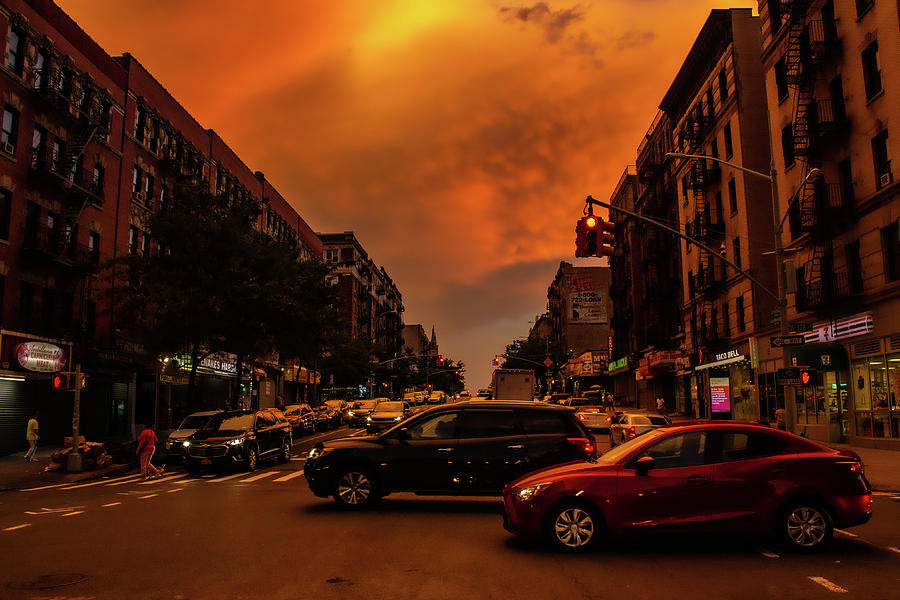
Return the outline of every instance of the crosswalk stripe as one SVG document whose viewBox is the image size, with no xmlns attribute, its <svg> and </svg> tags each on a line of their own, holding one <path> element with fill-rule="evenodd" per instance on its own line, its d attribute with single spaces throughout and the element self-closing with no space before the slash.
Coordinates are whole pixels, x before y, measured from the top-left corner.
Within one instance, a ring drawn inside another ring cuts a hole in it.
<svg viewBox="0 0 900 600">
<path fill-rule="evenodd" d="M 270 476 L 278 472 L 276 471 L 268 471 L 252 477 L 245 479 L 240 480 L 241 483 L 248 483 L 256 481 Z"/>
<path fill-rule="evenodd" d="M 832 592 L 841 593 L 846 593 L 849 591 L 823 577 L 818 577 L 810 576 L 809 579 L 814 582 L 820 585 L 826 589 Z"/>
<path fill-rule="evenodd" d="M 290 480 L 303 474 L 303 471 L 297 471 L 295 472 L 290 474 L 273 480 L 275 482 L 285 482 Z"/>
<path fill-rule="evenodd" d="M 107 483 L 106 486 L 117 486 L 122 485 L 129 484 L 141 479 L 141 475 L 137 474 L 139 475 L 134 475 L 124 480 L 113 482 L 115 483 Z"/>
<path fill-rule="evenodd" d="M 30 524 L 24 524 L 8 527 L 3 530 L 4 531 L 11 531 L 16 530 L 30 526 L 32 524 L 28 523 Z"/>
<path fill-rule="evenodd" d="M 121 502 L 114 502 L 110 503 L 102 505 L 104 507 L 109 507 L 116 506 L 121 504 Z"/>
<path fill-rule="evenodd" d="M 84 513 L 84 511 L 73 511 L 73 512 L 62 514 L 61 516 L 65 517 L 72 516 Z"/>
<path fill-rule="evenodd" d="M 154 494 L 150 494 L 143 496 L 142 496 L 137 499 L 148 499 L 159 495 L 156 493 L 152 493 Z"/>
<path fill-rule="evenodd" d="M 187 476 L 187 474 L 179 474 L 177 475 L 172 475 L 167 477 L 145 481 L 138 484 L 139 485 L 149 485 L 161 483 L 182 478 Z"/>
<path fill-rule="evenodd" d="M 209 479 L 208 482 L 211 483 L 215 483 L 224 481 L 239 477 L 246 475 L 246 473 L 240 472 L 235 474 L 214 478 L 216 479 Z"/>
<path fill-rule="evenodd" d="M 68 490 L 81 488 L 94 486 L 103 484 L 106 485 L 110 485 L 116 481 L 129 480 L 134 479 L 137 475 L 132 474 L 130 475 L 124 476 L 112 479 L 103 479 L 82 484 L 72 485 L 61 489 Z"/>
</svg>

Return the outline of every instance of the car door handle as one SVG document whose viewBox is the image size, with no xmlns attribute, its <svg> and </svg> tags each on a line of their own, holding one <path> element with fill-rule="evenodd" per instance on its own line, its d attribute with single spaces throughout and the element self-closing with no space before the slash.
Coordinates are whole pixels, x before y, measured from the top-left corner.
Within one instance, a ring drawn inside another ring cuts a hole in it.
<svg viewBox="0 0 900 600">
<path fill-rule="evenodd" d="M 511 444 L 513 445 L 508 445 L 507 448 L 512 449 L 523 449 L 525 445 L 521 444 Z"/>
<path fill-rule="evenodd" d="M 704 476 L 696 475 L 695 476 L 691 476 L 686 479 L 688 483 L 697 483 L 705 481 L 708 481 L 708 478 Z"/>
<path fill-rule="evenodd" d="M 451 447 L 447 447 L 445 448 L 438 448 L 437 451 L 442 452 L 451 452 L 455 449 Z"/>
</svg>

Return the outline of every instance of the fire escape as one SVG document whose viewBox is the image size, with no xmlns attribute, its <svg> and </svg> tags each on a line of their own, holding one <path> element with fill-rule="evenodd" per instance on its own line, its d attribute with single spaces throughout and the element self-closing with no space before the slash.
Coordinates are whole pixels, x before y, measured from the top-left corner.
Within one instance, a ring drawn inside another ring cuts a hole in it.
<svg viewBox="0 0 900 600">
<path fill-rule="evenodd" d="M 783 13 L 788 20 L 787 50 L 785 56 L 785 71 L 787 84 L 794 92 L 792 140 L 795 159 L 801 163 L 800 176 L 804 183 L 798 193 L 798 199 L 791 209 L 790 224 L 792 239 L 808 234 L 809 257 L 798 273 L 796 304 L 798 311 L 822 311 L 842 301 L 849 300 L 852 295 L 847 271 L 835 272 L 833 257 L 833 241 L 836 230 L 851 220 L 852 182 L 826 182 L 823 178 L 806 179 L 811 169 L 821 168 L 823 148 L 828 142 L 845 131 L 846 123 L 841 92 L 826 99 L 816 99 L 817 68 L 830 57 L 839 44 L 833 19 L 807 19 L 811 0 L 782 0 Z"/>
</svg>

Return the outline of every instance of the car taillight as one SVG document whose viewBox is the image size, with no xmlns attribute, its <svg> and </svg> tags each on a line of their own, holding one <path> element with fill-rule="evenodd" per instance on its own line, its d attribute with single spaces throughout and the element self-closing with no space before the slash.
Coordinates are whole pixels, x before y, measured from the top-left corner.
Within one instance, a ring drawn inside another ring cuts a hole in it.
<svg viewBox="0 0 900 600">
<path fill-rule="evenodd" d="M 579 419 L 583 420 L 587 419 L 586 418 L 585 414 L 581 413 L 576 413 L 576 415 Z"/>
<path fill-rule="evenodd" d="M 632 437 L 636 437 L 636 430 L 635 426 L 630 426 L 628 430 L 628 436 L 634 438 Z"/>
<path fill-rule="evenodd" d="M 864 473 L 864 466 L 862 462 L 861 461 L 857 461 L 850 464 L 850 470 L 856 473 L 860 474 Z"/>
<path fill-rule="evenodd" d="M 595 447 L 592 441 L 588 438 L 571 438 L 571 437 L 566 440 L 576 447 L 581 452 L 587 456 L 593 456 L 595 452 Z"/>
</svg>

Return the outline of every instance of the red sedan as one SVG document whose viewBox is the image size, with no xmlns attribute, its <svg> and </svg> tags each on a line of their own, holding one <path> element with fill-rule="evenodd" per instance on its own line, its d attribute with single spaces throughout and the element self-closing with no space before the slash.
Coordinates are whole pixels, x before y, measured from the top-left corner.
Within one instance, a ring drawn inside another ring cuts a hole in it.
<svg viewBox="0 0 900 600">
<path fill-rule="evenodd" d="M 569 463 L 536 471 L 514 481 L 504 488 L 504 528 L 522 537 L 543 537 L 564 550 L 583 550 L 596 543 L 602 536 L 639 532 L 729 532 L 774 534 L 792 548 L 811 551 L 827 544 L 835 527 L 848 527 L 865 523 L 872 517 L 872 495 L 859 455 L 849 450 L 835 450 L 809 440 L 761 425 L 732 422 L 717 422 L 662 428 L 628 442 L 589 462 Z"/>
</svg>

